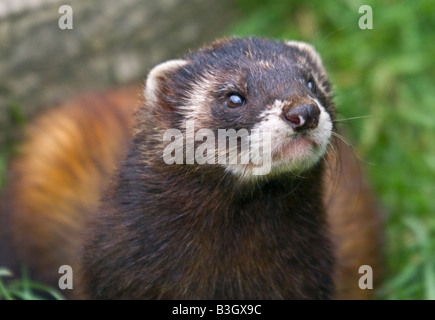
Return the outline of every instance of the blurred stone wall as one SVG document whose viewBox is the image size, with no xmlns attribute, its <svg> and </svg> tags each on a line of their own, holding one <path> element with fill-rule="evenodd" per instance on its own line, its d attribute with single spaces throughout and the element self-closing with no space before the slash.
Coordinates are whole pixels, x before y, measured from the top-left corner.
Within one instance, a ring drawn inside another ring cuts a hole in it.
<svg viewBox="0 0 435 320">
<path fill-rule="evenodd" d="M 31 117 L 36 111 L 77 93 L 144 80 L 151 67 L 160 62 L 180 56 L 189 49 L 194 49 L 223 35 L 228 31 L 237 16 L 237 9 L 233 0 L 206 1 L 201 0 L 66 0 L 0 0 L 0 136 L 8 130 L 10 105 L 18 106 L 26 117 Z M 59 18 L 64 14 L 58 12 L 60 5 L 71 5 L 73 12 L 73 30 L 61 30 L 58 25 Z"/>
</svg>

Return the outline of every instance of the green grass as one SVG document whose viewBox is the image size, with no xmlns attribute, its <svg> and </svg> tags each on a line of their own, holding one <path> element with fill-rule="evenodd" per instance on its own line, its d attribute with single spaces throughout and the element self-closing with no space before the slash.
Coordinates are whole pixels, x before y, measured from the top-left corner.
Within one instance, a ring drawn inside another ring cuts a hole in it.
<svg viewBox="0 0 435 320">
<path fill-rule="evenodd" d="M 64 300 L 65 298 L 56 290 L 39 283 L 32 281 L 28 276 L 26 272 L 23 272 L 23 275 L 21 279 L 14 279 L 10 281 L 3 281 L 13 277 L 11 273 L 8 269 L 0 268 L 0 300 L 48 300 L 46 299 Z"/>
<path fill-rule="evenodd" d="M 295 1 L 283 1 L 238 0 L 245 13 L 231 34 L 242 36 L 252 35 L 277 38 L 302 40 L 314 44 L 322 56 L 335 88 L 337 106 L 342 118 L 369 116 L 361 119 L 349 121 L 345 126 L 350 132 L 353 143 L 359 152 L 359 156 L 367 162 L 371 180 L 387 212 L 386 241 L 386 253 L 388 276 L 377 296 L 382 299 L 435 299 L 435 85 L 435 43 L 434 39 L 435 21 L 435 7 L 431 0 L 409 1 L 361 1 L 341 0 L 332 2 L 315 0 L 305 4 Z M 373 12 L 373 30 L 362 30 L 357 26 L 360 15 L 357 8 L 365 4 L 371 5 Z"/>
<path fill-rule="evenodd" d="M 23 113 L 21 105 L 15 100 L 11 99 L 8 103 L 6 107 L 6 113 L 7 119 L 6 128 L 2 128 L 0 132 L 0 191 L 4 188 L 6 184 L 6 180 L 8 164 L 9 160 L 15 153 L 18 138 L 22 132 L 24 127 L 27 122 L 26 118 Z"/>
</svg>

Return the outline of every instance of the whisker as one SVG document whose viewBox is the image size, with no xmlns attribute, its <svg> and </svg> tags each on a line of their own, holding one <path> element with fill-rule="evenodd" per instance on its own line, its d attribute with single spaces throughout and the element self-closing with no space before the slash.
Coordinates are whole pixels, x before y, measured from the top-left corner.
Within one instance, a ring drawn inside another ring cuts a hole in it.
<svg viewBox="0 0 435 320">
<path fill-rule="evenodd" d="M 341 135 L 335 132 L 332 132 L 332 135 L 336 137 L 346 144 L 347 146 L 351 148 L 352 151 L 356 150 L 355 149 L 353 145 Z M 355 153 L 357 159 L 361 161 L 367 165 L 374 165 L 374 163 L 372 163 L 361 158 Z"/>
<path fill-rule="evenodd" d="M 343 136 L 339 134 L 336 132 L 332 132 L 332 135 L 336 137 L 346 144 L 348 146 L 353 149 L 354 149 L 353 145 Z"/>
<path fill-rule="evenodd" d="M 361 116 L 346 118 L 340 119 L 336 119 L 332 121 L 335 122 L 339 122 L 337 123 L 350 120 L 360 119 L 363 119 L 372 117 L 372 115 L 367 115 L 365 116 Z"/>
<path fill-rule="evenodd" d="M 327 155 L 332 154 L 332 155 L 336 161 L 338 154 L 338 153 L 333 143 L 332 142 L 331 140 L 329 143 L 329 148 L 327 150 Z"/>
</svg>

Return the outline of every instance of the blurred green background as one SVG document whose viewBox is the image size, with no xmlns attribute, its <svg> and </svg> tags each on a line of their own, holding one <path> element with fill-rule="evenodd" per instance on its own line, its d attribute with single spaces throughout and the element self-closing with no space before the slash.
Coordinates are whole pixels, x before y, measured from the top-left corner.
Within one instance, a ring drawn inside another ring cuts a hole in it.
<svg viewBox="0 0 435 320">
<path fill-rule="evenodd" d="M 228 14 L 234 15 L 226 35 L 246 36 L 251 35 L 283 39 L 292 39 L 306 41 L 313 44 L 320 53 L 335 89 L 335 99 L 341 119 L 356 118 L 342 123 L 359 156 L 367 165 L 371 181 L 386 212 L 386 262 L 388 274 L 383 286 L 377 293 L 378 299 L 435 299 L 435 85 L 435 4 L 433 0 L 401 1 L 366 1 L 350 0 L 326 1 L 316 0 L 308 2 L 277 0 L 236 0 L 233 7 L 228 7 Z M 7 170 L 7 161 L 12 152 L 15 141 L 12 134 L 8 139 L 8 132 L 3 132 L 5 136 L 0 149 L 0 189 L 4 182 L 4 176 Z M 360 30 L 358 24 L 361 15 L 357 10 L 363 5 L 371 5 L 373 12 L 373 29 Z M 20 110 L 20 104 L 12 101 L 7 110 L 10 123 L 19 128 L 26 122 Z"/>
<path fill-rule="evenodd" d="M 337 107 L 342 118 L 368 117 L 346 121 L 342 125 L 349 133 L 360 158 L 366 161 L 372 183 L 380 198 L 386 212 L 386 261 L 388 273 L 384 286 L 376 296 L 381 299 L 435 299 L 435 43 L 435 3 L 430 0 L 404 1 L 354 1 L 350 0 L 328 1 L 315 0 L 308 3 L 285 1 L 238 0 L 245 13 L 232 31 L 237 35 L 254 35 L 277 38 L 302 40 L 312 43 L 321 54 L 335 88 Z M 361 5 L 371 5 L 373 13 L 373 29 L 360 30 L 358 23 L 361 16 L 357 11 Z"/>
</svg>

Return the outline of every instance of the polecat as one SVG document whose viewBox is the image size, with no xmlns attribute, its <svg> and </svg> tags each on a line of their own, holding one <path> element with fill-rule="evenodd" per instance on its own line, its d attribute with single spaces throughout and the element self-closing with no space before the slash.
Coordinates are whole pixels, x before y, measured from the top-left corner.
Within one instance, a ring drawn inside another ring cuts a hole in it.
<svg viewBox="0 0 435 320">
<path fill-rule="evenodd" d="M 12 183 L 11 228 L 19 256 L 44 279 L 53 281 L 53 270 L 60 264 L 71 264 L 80 276 L 80 297 L 104 299 L 294 299 L 363 298 L 368 294 L 358 287 L 359 265 L 368 264 L 376 270 L 379 265 L 381 236 L 379 213 L 372 195 L 361 174 L 358 164 L 349 157 L 349 148 L 333 137 L 336 118 L 330 83 L 319 56 L 312 46 L 301 42 L 285 42 L 255 38 L 232 38 L 218 41 L 179 60 L 169 61 L 154 68 L 148 76 L 144 92 L 144 101 L 135 114 L 136 123 L 133 130 L 128 131 L 128 114 L 133 108 L 121 109 L 123 103 L 108 103 L 108 112 L 113 116 L 104 116 L 104 99 L 75 104 L 75 113 L 83 114 L 88 120 L 78 132 L 55 120 L 37 125 L 38 129 L 53 127 L 49 137 L 34 131 L 33 143 L 15 169 L 20 178 Z M 51 146 L 42 160 L 33 153 L 39 147 Z M 43 180 L 35 171 L 40 161 L 47 178 Z M 74 128 L 84 118 L 72 116 Z M 122 161 L 108 184 L 107 176 Z M 60 108 L 60 120 L 70 111 Z M 122 109 L 127 110 L 119 119 L 115 114 Z M 106 187 L 97 213 L 98 199 Z M 233 147 L 226 142 L 235 136 Z M 40 189 L 40 196 L 28 197 Z M 128 140 L 128 152 L 123 159 Z"/>
</svg>

